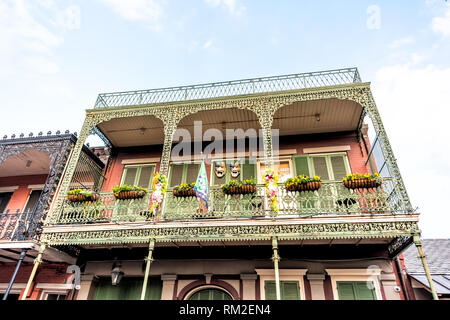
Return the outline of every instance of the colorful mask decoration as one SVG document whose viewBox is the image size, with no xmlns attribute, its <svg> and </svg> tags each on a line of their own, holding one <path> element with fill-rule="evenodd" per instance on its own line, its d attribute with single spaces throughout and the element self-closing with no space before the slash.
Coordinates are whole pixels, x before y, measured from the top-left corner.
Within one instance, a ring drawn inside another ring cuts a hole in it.
<svg viewBox="0 0 450 320">
<path fill-rule="evenodd" d="M 223 178 L 225 176 L 226 172 L 226 164 L 223 160 L 222 162 L 216 162 L 215 165 L 215 174 L 217 178 Z"/>
<path fill-rule="evenodd" d="M 230 164 L 230 170 L 232 178 L 236 178 L 239 177 L 240 173 L 241 170 L 239 161 L 236 160 L 231 163 Z"/>
</svg>

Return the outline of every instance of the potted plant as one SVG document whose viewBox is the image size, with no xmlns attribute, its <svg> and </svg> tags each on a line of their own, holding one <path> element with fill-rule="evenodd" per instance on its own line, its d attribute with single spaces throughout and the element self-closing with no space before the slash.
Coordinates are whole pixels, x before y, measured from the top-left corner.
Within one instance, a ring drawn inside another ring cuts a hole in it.
<svg viewBox="0 0 450 320">
<path fill-rule="evenodd" d="M 232 180 L 228 183 L 221 186 L 221 189 L 224 194 L 251 194 L 256 192 L 256 181 L 253 179 L 249 179 L 241 182 L 240 181 Z"/>
<path fill-rule="evenodd" d="M 77 188 L 79 189 L 74 189 L 70 191 L 67 195 L 67 200 L 71 202 L 91 202 L 96 201 L 99 199 L 99 195 L 95 192 L 92 190 L 81 189 Z"/>
<path fill-rule="evenodd" d="M 321 188 L 322 182 L 321 183 L 321 178 L 318 176 L 311 177 L 304 175 L 300 175 L 293 178 L 290 178 L 286 180 L 284 184 L 287 191 L 296 191 L 300 192 L 305 191 L 315 191 Z"/>
<path fill-rule="evenodd" d="M 142 198 L 146 195 L 147 191 L 147 189 L 137 186 L 133 186 L 123 185 L 121 186 L 117 186 L 112 189 L 112 191 L 114 194 L 115 198 L 120 200 L 131 199 L 137 199 Z"/>
<path fill-rule="evenodd" d="M 376 188 L 380 186 L 382 182 L 382 180 L 379 174 L 378 173 L 370 174 L 366 173 L 368 174 L 352 173 L 354 174 L 347 174 L 347 176 L 343 177 L 342 180 L 344 186 L 349 189 L 366 188 Z"/>
<path fill-rule="evenodd" d="M 174 196 L 177 197 L 192 197 L 196 196 L 195 193 L 195 191 L 193 189 L 195 185 L 195 182 L 194 182 L 190 184 L 181 184 L 174 187 L 172 191 Z"/>
</svg>

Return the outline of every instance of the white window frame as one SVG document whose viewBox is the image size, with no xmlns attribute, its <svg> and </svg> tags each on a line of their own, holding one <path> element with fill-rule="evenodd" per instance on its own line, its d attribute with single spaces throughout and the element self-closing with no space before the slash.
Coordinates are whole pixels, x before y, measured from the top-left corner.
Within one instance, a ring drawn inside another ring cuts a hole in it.
<svg viewBox="0 0 450 320">
<path fill-rule="evenodd" d="M 231 300 L 234 300 L 233 296 L 229 291 L 222 287 L 215 285 L 202 285 L 202 286 L 195 288 L 190 291 L 186 294 L 184 299 L 182 300 L 189 300 L 191 296 L 198 292 L 199 291 L 210 289 L 216 289 L 222 291 L 223 291 L 228 294 L 231 298 Z"/>
<path fill-rule="evenodd" d="M 38 283 L 36 287 L 38 289 L 43 289 L 42 294 L 41 292 L 40 300 L 47 300 L 48 296 L 48 295 L 53 294 L 64 295 L 68 296 L 70 292 L 74 287 L 74 285 L 72 284 L 66 284 L 42 283 Z"/>
<path fill-rule="evenodd" d="M 146 163 L 144 164 L 126 165 L 123 167 L 121 180 L 120 181 L 120 185 L 123 185 L 125 177 L 125 171 L 126 173 L 127 168 L 132 167 L 153 167 L 153 175 L 156 171 L 156 165 L 153 163 Z M 145 188 L 150 188 L 152 184 L 152 177 L 150 177 L 149 184 L 148 186 L 144 187 Z M 139 172 L 139 176 L 140 178 L 140 174 L 142 169 L 140 169 Z M 135 182 L 136 180 L 137 175 L 136 173 Z"/>
<path fill-rule="evenodd" d="M 332 170 L 332 165 L 330 159 L 330 157 L 335 156 L 344 156 L 344 164 L 346 168 L 346 173 L 352 173 L 348 157 L 347 152 L 332 152 L 328 153 L 306 154 L 307 158 L 310 176 L 318 175 L 315 172 L 314 166 L 313 157 L 325 157 L 329 178 L 333 177 L 333 179 L 326 180 L 328 181 L 339 181 L 342 177 L 338 178 L 338 180 L 334 176 L 334 174 Z"/>
<path fill-rule="evenodd" d="M 300 300 L 306 300 L 305 294 L 305 290 L 304 277 L 309 269 L 279 269 L 279 281 L 293 281 L 298 282 L 300 294 Z M 259 276 L 260 280 L 260 299 L 265 301 L 265 281 L 275 281 L 275 269 L 254 269 Z"/>
<path fill-rule="evenodd" d="M 337 282 L 356 282 L 358 281 L 367 282 L 369 281 L 373 283 L 375 290 L 377 300 L 383 300 L 380 284 L 379 277 L 381 273 L 381 269 L 374 269 L 368 268 L 366 269 L 325 269 L 325 270 L 331 279 L 332 288 L 334 300 L 339 300 L 339 296 L 337 288 Z"/>
<path fill-rule="evenodd" d="M 170 187 L 172 170 L 173 169 L 173 165 L 178 165 L 182 164 L 183 165 L 196 164 L 201 166 L 202 161 L 198 160 L 193 160 L 195 161 L 187 161 L 189 162 L 183 161 L 172 161 L 169 163 L 168 180 L 168 188 L 170 189 L 174 187 Z M 183 169 L 184 171 L 184 168 Z M 199 169 L 200 171 L 200 168 Z"/>
</svg>

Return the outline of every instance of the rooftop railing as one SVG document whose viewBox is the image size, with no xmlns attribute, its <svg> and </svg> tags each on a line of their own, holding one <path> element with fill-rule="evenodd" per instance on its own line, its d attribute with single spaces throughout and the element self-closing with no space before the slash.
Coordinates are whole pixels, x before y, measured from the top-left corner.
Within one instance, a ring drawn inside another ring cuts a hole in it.
<svg viewBox="0 0 450 320">
<path fill-rule="evenodd" d="M 109 108 L 125 106 L 134 106 L 173 102 L 177 102 L 235 96 L 285 91 L 312 88 L 334 86 L 355 83 L 360 83 L 361 79 L 357 68 L 346 68 L 333 70 L 276 76 L 229 81 L 213 83 L 145 90 L 120 92 L 99 94 L 96 102 L 94 108 Z"/>
</svg>

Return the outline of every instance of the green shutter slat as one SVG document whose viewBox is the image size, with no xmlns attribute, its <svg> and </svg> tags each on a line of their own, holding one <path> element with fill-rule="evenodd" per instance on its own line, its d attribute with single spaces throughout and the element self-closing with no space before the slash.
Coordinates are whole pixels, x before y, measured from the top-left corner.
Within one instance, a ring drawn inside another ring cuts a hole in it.
<svg viewBox="0 0 450 320">
<path fill-rule="evenodd" d="M 300 298 L 299 286 L 297 281 L 281 281 L 281 284 L 280 284 L 282 288 L 281 293 L 281 299 L 284 300 L 299 300 Z"/>
<path fill-rule="evenodd" d="M 182 183 L 183 167 L 183 165 L 181 164 L 171 164 L 170 182 L 168 186 L 173 187 Z"/>
<path fill-rule="evenodd" d="M 241 165 L 241 172 L 242 180 L 246 180 L 255 179 L 256 181 L 256 163 L 249 163 L 249 160 L 246 160 L 244 164 L 244 161 Z"/>
<path fill-rule="evenodd" d="M 125 169 L 123 183 L 121 184 L 126 185 L 128 185 L 133 186 L 134 184 L 137 172 L 137 168 L 135 167 L 130 167 Z"/>
<path fill-rule="evenodd" d="M 313 162 L 315 175 L 316 175 L 322 178 L 322 180 L 329 180 L 328 167 L 327 169 L 326 158 L 324 157 L 313 157 Z"/>
<path fill-rule="evenodd" d="M 334 180 L 340 180 L 347 174 L 345 162 L 345 157 L 343 156 L 331 156 L 330 158 L 332 166 L 333 176 L 334 174 Z"/>
<path fill-rule="evenodd" d="M 354 289 L 353 283 L 351 282 L 338 282 L 337 285 L 339 300 L 356 300 L 356 295 Z"/>
<path fill-rule="evenodd" d="M 196 181 L 200 167 L 200 165 L 198 164 L 186 164 L 187 168 L 187 172 L 186 179 L 185 183 L 189 184 L 195 182 L 197 182 Z"/>
<path fill-rule="evenodd" d="M 111 284 L 111 278 L 103 278 L 99 280 L 94 295 L 94 300 L 138 300 L 140 299 L 144 278 L 123 278 L 117 287 Z M 145 299 L 148 300 L 161 300 L 162 284 L 162 280 L 155 278 L 150 278 L 147 287 Z"/>
<path fill-rule="evenodd" d="M 308 157 L 306 156 L 296 156 L 294 158 L 295 174 L 296 176 L 302 174 L 310 176 L 308 175 L 310 175 L 308 163 Z"/>
<path fill-rule="evenodd" d="M 151 181 L 153 173 L 154 167 L 152 166 L 144 166 L 146 167 L 142 167 L 141 170 L 137 185 L 144 188 L 149 188 L 151 184 Z"/>
<path fill-rule="evenodd" d="M 265 296 L 265 300 L 276 300 L 276 290 L 275 281 L 265 281 L 264 284 Z"/>
<path fill-rule="evenodd" d="M 356 294 L 357 300 L 376 300 L 376 295 L 374 287 L 372 282 L 367 283 L 365 282 L 355 282 L 354 285 L 356 289 Z"/>
</svg>

